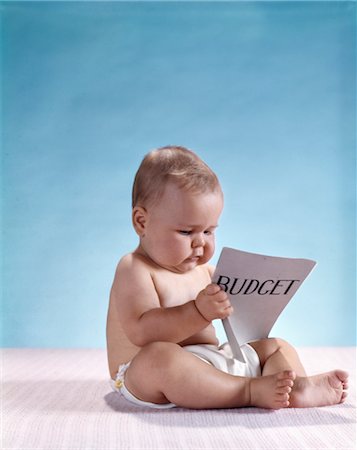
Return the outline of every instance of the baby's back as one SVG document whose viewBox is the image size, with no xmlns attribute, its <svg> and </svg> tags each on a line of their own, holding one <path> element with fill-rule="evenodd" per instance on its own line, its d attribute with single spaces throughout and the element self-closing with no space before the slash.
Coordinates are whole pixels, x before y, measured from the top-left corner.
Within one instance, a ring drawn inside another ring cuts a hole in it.
<svg viewBox="0 0 357 450">
<path fill-rule="evenodd" d="M 111 377 L 114 379 L 118 370 L 118 366 L 131 360 L 136 355 L 140 348 L 131 343 L 122 328 L 119 317 L 119 312 L 111 294 L 109 305 L 107 320 L 107 353 L 109 369 Z"/>
</svg>

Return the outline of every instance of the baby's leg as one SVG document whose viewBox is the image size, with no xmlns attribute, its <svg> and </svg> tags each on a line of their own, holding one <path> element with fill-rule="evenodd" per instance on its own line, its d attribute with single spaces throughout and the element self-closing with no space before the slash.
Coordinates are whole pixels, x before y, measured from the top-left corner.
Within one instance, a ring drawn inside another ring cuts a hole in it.
<svg viewBox="0 0 357 450">
<path fill-rule="evenodd" d="M 268 339 L 263 339 L 249 343 L 257 352 L 261 363 L 262 375 L 269 375 L 274 374 L 282 370 L 292 370 L 299 376 L 306 376 L 305 370 L 295 349 L 287 342 L 281 339 L 275 338 L 266 338 Z"/>
<path fill-rule="evenodd" d="M 284 371 L 264 377 L 249 378 L 234 376 L 220 371 L 183 349 L 179 345 L 165 342 L 155 342 L 144 347 L 133 360 L 125 376 L 125 384 L 128 390 L 139 399 L 149 402 L 161 404 L 171 402 L 179 406 L 196 409 L 217 408 L 229 408 L 247 406 L 255 406 L 273 409 L 283 408 L 289 406 L 289 395 L 293 382 L 294 374 L 290 371 Z"/>
<path fill-rule="evenodd" d="M 249 344 L 257 351 L 261 362 L 262 370 L 262 375 L 269 375 L 286 370 L 291 370 L 295 372 L 297 376 L 294 382 L 294 386 L 290 395 L 290 407 L 308 407 L 332 405 L 344 402 L 347 395 L 348 381 L 348 373 L 341 370 L 337 370 L 313 376 L 308 377 L 296 351 L 289 343 L 280 339 L 263 339 Z"/>
</svg>

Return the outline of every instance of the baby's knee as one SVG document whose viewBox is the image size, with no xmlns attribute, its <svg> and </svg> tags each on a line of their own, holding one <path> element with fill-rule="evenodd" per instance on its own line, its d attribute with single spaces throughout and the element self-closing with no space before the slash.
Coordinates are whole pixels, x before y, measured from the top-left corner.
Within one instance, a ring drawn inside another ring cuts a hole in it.
<svg viewBox="0 0 357 450">
<path fill-rule="evenodd" d="M 157 342 L 152 342 L 142 347 L 142 351 L 153 353 L 159 352 L 160 353 L 170 351 L 174 348 L 178 346 L 177 344 L 169 342 L 161 341 L 155 341 Z"/>
<path fill-rule="evenodd" d="M 273 353 L 283 348 L 285 348 L 290 345 L 288 342 L 280 338 L 273 337 L 271 338 L 265 338 L 255 342 L 260 343 L 260 346 L 265 349 L 269 351 L 269 353 Z M 253 345 L 254 347 L 254 342 Z"/>
<path fill-rule="evenodd" d="M 270 345 L 272 345 L 276 351 L 284 348 L 291 347 L 291 346 L 286 340 L 279 338 L 273 337 L 275 338 L 268 338 L 267 340 L 269 341 Z"/>
<path fill-rule="evenodd" d="M 146 345 L 142 348 L 140 352 L 140 356 L 145 357 L 145 358 L 155 362 L 156 367 L 161 364 L 167 365 L 176 353 L 176 351 L 181 348 L 178 344 L 167 342 L 163 342 L 160 341 L 156 342 L 152 342 Z"/>
</svg>

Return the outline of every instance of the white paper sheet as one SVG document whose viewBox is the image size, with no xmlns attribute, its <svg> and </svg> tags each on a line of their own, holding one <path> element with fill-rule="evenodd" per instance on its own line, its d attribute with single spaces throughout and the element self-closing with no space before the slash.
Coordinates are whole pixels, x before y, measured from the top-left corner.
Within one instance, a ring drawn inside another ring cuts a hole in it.
<svg viewBox="0 0 357 450">
<path fill-rule="evenodd" d="M 244 357 L 239 346 L 249 342 L 267 337 L 280 314 L 317 263 L 312 260 L 269 256 L 246 252 L 230 248 L 223 247 L 212 281 L 218 284 L 227 292 L 234 310 L 233 314 L 228 318 L 222 321 L 234 356 L 240 361 L 245 362 Z"/>
</svg>

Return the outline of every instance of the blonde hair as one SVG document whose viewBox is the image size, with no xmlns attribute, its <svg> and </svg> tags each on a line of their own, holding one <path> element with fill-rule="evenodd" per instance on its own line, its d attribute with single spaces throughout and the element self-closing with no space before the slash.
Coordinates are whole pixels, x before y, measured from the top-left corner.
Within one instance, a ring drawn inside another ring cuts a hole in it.
<svg viewBox="0 0 357 450">
<path fill-rule="evenodd" d="M 140 165 L 135 177 L 132 192 L 132 207 L 139 206 L 145 207 L 159 201 L 168 182 L 172 182 L 182 189 L 194 193 L 217 192 L 222 192 L 218 179 L 214 172 L 192 151 L 182 146 L 165 146 L 152 151 L 146 155 Z"/>
</svg>

